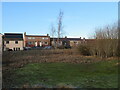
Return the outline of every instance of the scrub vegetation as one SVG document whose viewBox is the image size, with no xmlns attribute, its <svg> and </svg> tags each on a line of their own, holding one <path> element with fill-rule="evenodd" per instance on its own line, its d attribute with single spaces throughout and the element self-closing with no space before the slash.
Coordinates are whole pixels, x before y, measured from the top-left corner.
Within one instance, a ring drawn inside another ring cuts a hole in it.
<svg viewBox="0 0 120 90">
<path fill-rule="evenodd" d="M 54 50 L 32 50 L 24 51 L 4 52 L 3 55 L 3 88 L 17 87 L 24 88 L 71 88 L 116 88 L 118 84 L 118 66 L 119 64 L 117 58 L 114 57 L 101 59 L 102 58 L 90 56 L 83 56 L 78 53 L 76 49 L 56 49 Z M 7 54 L 7 58 L 6 56 Z"/>
</svg>

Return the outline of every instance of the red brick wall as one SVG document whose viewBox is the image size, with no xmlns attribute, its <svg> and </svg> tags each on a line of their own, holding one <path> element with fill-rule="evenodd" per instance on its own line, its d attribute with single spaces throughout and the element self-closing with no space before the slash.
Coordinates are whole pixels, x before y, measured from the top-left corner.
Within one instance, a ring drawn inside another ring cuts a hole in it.
<svg viewBox="0 0 120 90">
<path fill-rule="evenodd" d="M 25 35 L 24 38 L 25 47 L 34 47 L 35 45 L 35 41 L 37 44 L 37 46 L 40 46 L 40 42 L 44 42 L 42 44 L 42 46 L 50 46 L 50 36 L 29 36 Z M 32 42 L 32 44 L 27 44 L 30 42 Z M 30 38 L 35 38 L 33 39 L 28 39 Z M 44 43 L 47 42 L 47 45 Z M 44 38 L 44 39 L 43 40 L 43 38 Z M 47 38 L 49 39 L 46 39 Z"/>
</svg>

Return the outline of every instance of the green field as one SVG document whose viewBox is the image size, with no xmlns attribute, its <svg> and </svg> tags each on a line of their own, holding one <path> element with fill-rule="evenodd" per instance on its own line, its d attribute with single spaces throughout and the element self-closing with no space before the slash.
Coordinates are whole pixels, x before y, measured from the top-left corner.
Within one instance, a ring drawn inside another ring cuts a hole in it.
<svg viewBox="0 0 120 90">
<path fill-rule="evenodd" d="M 51 63 L 53 62 L 41 63 L 36 63 L 26 64 L 24 67 L 15 69 L 16 70 L 12 70 L 9 72 L 13 74 L 9 77 L 8 78 L 9 82 L 6 81 L 5 83 L 6 85 L 7 83 L 6 88 L 8 84 L 8 87 L 45 87 L 51 88 L 56 87 L 61 87 L 86 88 L 117 88 L 118 86 L 118 69 L 117 60 L 107 60 L 103 61 L 102 61 L 86 64 L 81 63 L 83 64 L 78 63 L 78 64 L 69 63 L 55 62 Z"/>
</svg>

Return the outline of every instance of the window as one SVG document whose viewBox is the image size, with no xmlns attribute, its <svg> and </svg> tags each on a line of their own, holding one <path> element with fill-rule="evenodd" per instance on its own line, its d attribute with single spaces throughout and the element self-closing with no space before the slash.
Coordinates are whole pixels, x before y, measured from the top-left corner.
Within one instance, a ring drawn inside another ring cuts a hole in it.
<svg viewBox="0 0 120 90">
<path fill-rule="evenodd" d="M 16 49 L 20 51 L 20 48 L 18 48 Z"/>
<path fill-rule="evenodd" d="M 77 42 L 74 41 L 75 45 Z"/>
<path fill-rule="evenodd" d="M 28 39 L 31 39 L 31 37 L 28 37 Z"/>
<path fill-rule="evenodd" d="M 47 39 L 49 38 L 44 38 Z"/>
<path fill-rule="evenodd" d="M 29 45 L 33 43 L 32 42 L 28 42 Z"/>
<path fill-rule="evenodd" d="M 35 43 L 36 42 L 28 42 L 29 45 L 31 45 Z"/>
<path fill-rule="evenodd" d="M 35 37 L 28 37 L 28 39 L 35 39 Z"/>
<path fill-rule="evenodd" d="M 42 39 L 48 39 L 48 37 L 42 37 Z"/>
<path fill-rule="evenodd" d="M 46 45 L 48 45 L 48 42 L 45 42 Z"/>
<path fill-rule="evenodd" d="M 18 44 L 18 41 L 15 41 L 15 44 Z"/>
<path fill-rule="evenodd" d="M 14 47 L 14 52 L 16 50 Z"/>
<path fill-rule="evenodd" d="M 14 48 L 16 47 L 12 48 L 15 50 L 13 51 L 20 51 L 20 48 L 18 47 Z"/>
<path fill-rule="evenodd" d="M 35 37 L 32 37 L 32 39 L 35 39 Z"/>
<path fill-rule="evenodd" d="M 46 39 L 44 37 L 41 39 Z"/>
<path fill-rule="evenodd" d="M 9 41 L 6 41 L 6 44 L 9 44 Z"/>
</svg>

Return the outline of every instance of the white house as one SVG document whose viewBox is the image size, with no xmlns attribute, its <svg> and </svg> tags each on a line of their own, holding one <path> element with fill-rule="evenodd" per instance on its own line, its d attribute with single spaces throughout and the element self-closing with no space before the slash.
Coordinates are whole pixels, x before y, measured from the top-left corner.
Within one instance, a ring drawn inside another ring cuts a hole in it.
<svg viewBox="0 0 120 90">
<path fill-rule="evenodd" d="M 24 43 L 23 38 L 23 34 L 19 33 L 5 33 L 3 37 L 4 43 L 4 51 L 9 50 L 17 51 L 18 50 L 23 50 Z"/>
</svg>

